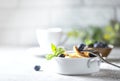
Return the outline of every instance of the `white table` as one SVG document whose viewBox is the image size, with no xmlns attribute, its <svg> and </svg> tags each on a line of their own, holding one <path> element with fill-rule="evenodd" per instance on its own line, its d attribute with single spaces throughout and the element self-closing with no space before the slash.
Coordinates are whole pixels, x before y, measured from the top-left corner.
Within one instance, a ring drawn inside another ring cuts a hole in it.
<svg viewBox="0 0 120 81">
<path fill-rule="evenodd" d="M 50 73 L 45 71 L 40 71 L 38 72 L 34 71 L 34 67 L 37 63 L 39 65 L 43 63 L 44 61 L 44 59 L 36 56 L 39 56 L 40 52 L 39 48 L 0 48 L 0 81 L 120 81 L 120 69 L 114 67 L 104 63 L 101 64 L 101 68 L 100 72 L 91 74 L 92 75 L 72 76 L 67 76 L 54 73 Z M 120 50 L 118 49 L 114 49 L 110 55 L 109 58 L 113 63 L 116 63 L 120 65 Z M 113 59 L 116 58 L 117 58 L 117 60 Z"/>
</svg>

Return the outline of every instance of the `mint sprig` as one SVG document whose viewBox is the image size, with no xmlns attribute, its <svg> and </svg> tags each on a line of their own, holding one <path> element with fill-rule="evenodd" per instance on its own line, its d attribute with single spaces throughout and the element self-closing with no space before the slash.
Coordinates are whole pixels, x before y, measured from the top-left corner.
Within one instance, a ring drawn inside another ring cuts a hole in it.
<svg viewBox="0 0 120 81">
<path fill-rule="evenodd" d="M 60 47 L 58 47 L 52 43 L 51 46 L 52 54 L 50 54 L 46 55 L 46 59 L 49 60 L 50 60 L 54 57 L 56 57 L 60 54 L 63 54 L 65 51 L 66 50 Z"/>
</svg>

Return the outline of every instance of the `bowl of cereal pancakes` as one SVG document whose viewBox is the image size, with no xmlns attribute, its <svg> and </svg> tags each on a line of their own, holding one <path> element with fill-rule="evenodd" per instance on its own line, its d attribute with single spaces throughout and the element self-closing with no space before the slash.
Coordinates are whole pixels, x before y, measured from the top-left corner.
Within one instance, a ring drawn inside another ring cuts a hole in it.
<svg viewBox="0 0 120 81">
<path fill-rule="evenodd" d="M 102 57 L 108 57 L 112 50 L 114 46 L 106 43 L 104 42 L 98 42 L 97 40 L 97 42 L 89 44 L 87 48 L 87 49 L 91 50 L 95 50 L 101 53 L 102 55 Z"/>
<path fill-rule="evenodd" d="M 58 47 L 57 47 L 53 44 L 51 45 L 52 51 L 53 53 L 47 55 L 46 58 L 48 60 L 47 69 L 48 70 L 52 72 L 55 72 L 60 74 L 69 75 L 77 75 L 84 74 L 88 74 L 96 72 L 99 72 L 100 68 L 100 59 L 93 54 L 89 53 L 91 52 L 84 51 L 80 51 L 86 48 L 85 47 L 82 43 L 80 46 L 73 46 L 73 50 L 71 51 L 65 50 L 64 48 Z"/>
</svg>

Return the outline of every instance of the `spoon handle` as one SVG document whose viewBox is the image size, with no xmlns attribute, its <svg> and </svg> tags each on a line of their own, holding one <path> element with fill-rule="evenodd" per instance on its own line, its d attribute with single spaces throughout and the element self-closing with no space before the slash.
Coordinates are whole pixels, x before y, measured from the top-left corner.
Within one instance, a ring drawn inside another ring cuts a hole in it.
<svg viewBox="0 0 120 81">
<path fill-rule="evenodd" d="M 104 62 L 111 65 L 116 67 L 119 68 L 120 68 L 120 66 L 112 63 L 106 60 L 99 54 L 98 53 L 99 58 Z"/>
<path fill-rule="evenodd" d="M 81 50 L 83 51 L 87 51 L 94 55 L 98 57 L 104 62 L 111 65 L 116 67 L 119 68 L 120 68 L 120 66 L 112 63 L 106 60 L 102 57 L 102 54 L 95 50 Z M 97 53 L 94 53 L 95 52 Z"/>
</svg>

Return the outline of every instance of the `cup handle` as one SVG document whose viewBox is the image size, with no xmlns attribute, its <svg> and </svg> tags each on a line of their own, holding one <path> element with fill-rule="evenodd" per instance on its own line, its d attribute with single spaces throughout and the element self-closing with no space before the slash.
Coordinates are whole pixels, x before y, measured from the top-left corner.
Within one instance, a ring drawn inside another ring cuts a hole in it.
<svg viewBox="0 0 120 81">
<path fill-rule="evenodd" d="M 65 33 L 63 33 L 61 38 L 60 39 L 59 44 L 57 45 L 61 45 L 65 44 L 68 39 L 67 34 Z"/>
</svg>

